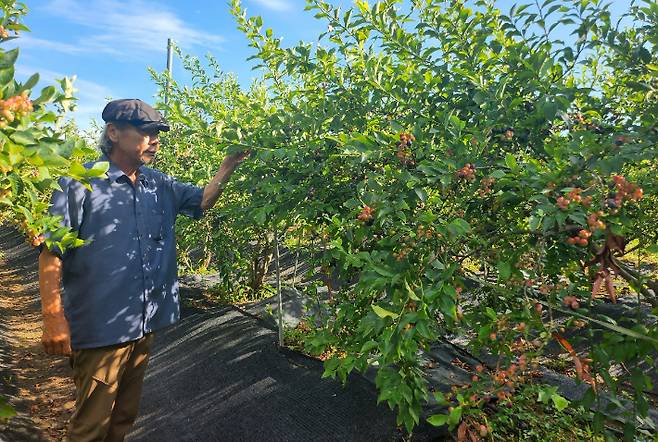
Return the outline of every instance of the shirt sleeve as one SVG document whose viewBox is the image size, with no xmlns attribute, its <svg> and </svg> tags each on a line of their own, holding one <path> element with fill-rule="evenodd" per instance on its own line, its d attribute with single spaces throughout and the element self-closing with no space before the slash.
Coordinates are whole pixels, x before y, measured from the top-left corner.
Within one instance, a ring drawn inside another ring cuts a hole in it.
<svg viewBox="0 0 658 442">
<path fill-rule="evenodd" d="M 204 189 L 195 185 L 179 182 L 174 179 L 172 182 L 172 186 L 177 213 L 185 215 L 194 219 L 198 219 L 202 217 L 204 213 L 203 209 L 201 207 Z"/>
<path fill-rule="evenodd" d="M 82 221 L 82 202 L 78 200 L 78 192 L 74 189 L 73 180 L 69 178 L 63 177 L 58 180 L 59 185 L 62 190 L 56 190 L 51 197 L 49 209 L 49 214 L 53 216 L 57 216 L 61 217 L 60 221 L 60 225 L 77 232 Z M 60 247 L 55 246 L 50 250 L 62 260 L 64 253 Z M 45 236 L 50 238 L 50 232 L 46 232 Z"/>
</svg>

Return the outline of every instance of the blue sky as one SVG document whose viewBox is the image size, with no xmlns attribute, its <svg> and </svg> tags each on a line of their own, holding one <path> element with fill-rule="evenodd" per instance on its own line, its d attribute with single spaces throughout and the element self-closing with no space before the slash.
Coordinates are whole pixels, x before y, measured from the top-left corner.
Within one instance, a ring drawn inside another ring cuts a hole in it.
<svg viewBox="0 0 658 442">
<path fill-rule="evenodd" d="M 252 52 L 230 13 L 227 1 L 195 0 L 186 1 L 142 0 L 27 0 L 29 11 L 24 23 L 32 30 L 14 42 L 21 50 L 17 67 L 17 78 L 25 78 L 35 72 L 40 72 L 43 81 L 41 85 L 52 84 L 55 78 L 76 75 L 78 109 L 74 116 L 81 126 L 88 126 L 91 117 L 100 122 L 100 114 L 107 98 L 137 97 L 152 103 L 156 88 L 147 71 L 148 66 L 161 70 L 165 69 L 167 37 L 172 37 L 184 52 L 202 57 L 208 53 L 214 54 L 225 71 L 236 73 L 242 84 L 248 84 L 255 74 L 246 59 Z M 311 40 L 321 32 L 324 25 L 304 10 L 305 0 L 243 0 L 243 5 L 250 15 L 261 15 L 267 24 L 291 44 L 303 39 Z M 179 79 L 182 75 L 179 64 L 174 61 L 174 76 Z"/>
<path fill-rule="evenodd" d="M 246 59 L 252 53 L 243 34 L 237 30 L 235 22 L 229 11 L 228 0 L 194 0 L 182 1 L 166 0 L 26 0 L 29 11 L 24 23 L 33 31 L 25 34 L 15 43 L 22 49 L 17 66 L 17 77 L 24 78 L 38 71 L 43 79 L 42 85 L 52 84 L 55 78 L 76 75 L 78 109 L 73 116 L 82 128 L 88 127 L 92 118 L 100 121 L 100 114 L 108 98 L 141 98 L 152 103 L 156 88 L 147 71 L 148 66 L 160 71 L 166 67 L 166 39 L 171 36 L 185 52 L 201 57 L 208 53 L 214 54 L 224 71 L 236 73 L 241 83 L 246 86 L 255 75 Z M 300 40 L 313 41 L 327 26 L 321 21 L 314 19 L 312 13 L 304 10 L 305 0 L 243 0 L 243 5 L 250 15 L 262 15 L 265 25 L 284 38 L 284 43 L 292 45 Z M 498 0 L 497 4 L 506 12 L 515 1 L 511 0 Z M 179 65 L 174 62 L 174 78 L 184 78 Z M 331 0 L 336 5 L 351 6 L 354 0 Z M 613 0 L 616 10 L 627 0 Z"/>
</svg>

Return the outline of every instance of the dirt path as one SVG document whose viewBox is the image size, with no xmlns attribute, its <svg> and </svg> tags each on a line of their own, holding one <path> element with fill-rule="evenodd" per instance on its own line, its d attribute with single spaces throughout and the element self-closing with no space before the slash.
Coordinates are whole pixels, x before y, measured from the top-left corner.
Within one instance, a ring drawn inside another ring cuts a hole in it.
<svg viewBox="0 0 658 442">
<path fill-rule="evenodd" d="M 26 245 L 15 231 L 6 227 L 0 227 L 0 396 L 7 397 L 18 413 L 8 424 L 0 425 L 0 441 L 59 441 L 63 438 L 66 424 L 74 405 L 74 390 L 67 358 L 47 356 L 40 345 L 41 328 L 40 305 L 38 295 L 37 252 Z"/>
</svg>

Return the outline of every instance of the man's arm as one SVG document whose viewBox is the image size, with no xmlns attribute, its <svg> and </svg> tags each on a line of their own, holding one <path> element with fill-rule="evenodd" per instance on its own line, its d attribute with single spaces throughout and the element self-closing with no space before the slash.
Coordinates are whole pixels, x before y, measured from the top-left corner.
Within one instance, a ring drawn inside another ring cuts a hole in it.
<svg viewBox="0 0 658 442">
<path fill-rule="evenodd" d="M 232 174 L 242 161 L 243 161 L 250 155 L 251 151 L 246 151 L 227 156 L 222 162 L 217 172 L 209 184 L 205 186 L 201 204 L 201 208 L 204 210 L 210 209 L 214 206 L 222 192 L 225 185 Z"/>
<path fill-rule="evenodd" d="M 42 342 L 46 353 L 56 355 L 69 355 L 71 354 L 69 325 L 64 315 L 64 311 L 61 300 L 61 284 L 62 262 L 60 258 L 44 247 L 39 257 L 39 282 L 42 308 L 43 328 Z"/>
</svg>

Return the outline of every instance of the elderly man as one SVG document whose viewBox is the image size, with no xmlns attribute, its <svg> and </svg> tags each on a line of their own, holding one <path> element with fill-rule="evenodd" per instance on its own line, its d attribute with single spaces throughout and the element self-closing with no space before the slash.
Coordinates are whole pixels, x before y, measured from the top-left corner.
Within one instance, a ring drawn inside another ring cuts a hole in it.
<svg viewBox="0 0 658 442">
<path fill-rule="evenodd" d="M 159 132 L 170 130 L 160 113 L 141 100 L 123 99 L 109 102 L 101 115 L 106 124 L 100 145 L 103 155 L 99 161 L 110 161 L 107 178 L 93 180 L 90 190 L 72 179 L 60 180 L 61 189 L 52 196 L 51 214 L 62 216 L 62 224 L 69 227 L 87 242 L 84 246 L 66 251 L 42 249 L 39 259 L 39 275 L 43 320 L 43 344 L 47 354 L 70 355 L 76 389 L 76 408 L 69 425 L 68 441 L 122 441 L 137 416 L 142 385 L 154 332 L 175 323 L 179 318 L 179 309 L 174 226 L 177 214 L 198 218 L 217 201 L 226 182 L 248 153 L 235 154 L 225 158 L 211 182 L 203 188 L 182 183 L 145 165 L 152 161 L 160 147 Z"/>
</svg>

